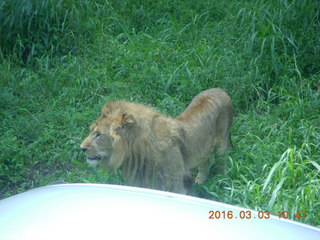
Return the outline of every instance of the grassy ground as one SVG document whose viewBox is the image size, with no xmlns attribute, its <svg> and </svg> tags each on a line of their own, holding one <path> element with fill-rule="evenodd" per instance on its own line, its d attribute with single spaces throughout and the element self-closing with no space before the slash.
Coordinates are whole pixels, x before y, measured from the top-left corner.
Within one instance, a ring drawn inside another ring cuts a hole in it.
<svg viewBox="0 0 320 240">
<path fill-rule="evenodd" d="M 320 227 L 320 117 L 320 94 L 315 88 L 320 85 L 319 3 L 315 1 L 235 1 L 193 1 L 185 0 L 165 1 L 107 1 L 11 0 L 0 4 L 0 52 L 1 56 L 0 73 L 0 145 L 0 199 L 8 196 L 57 181 L 123 184 L 119 173 L 92 169 L 86 167 L 79 145 L 88 132 L 89 125 L 97 118 L 101 107 L 106 100 L 123 99 L 149 104 L 169 115 L 176 116 L 182 111 L 194 96 L 203 90 L 214 87 L 224 88 L 233 99 L 236 112 L 232 132 L 235 147 L 228 152 L 229 169 L 226 175 L 211 176 L 205 184 L 193 186 L 193 195 L 253 209 L 269 210 L 276 216 L 278 211 L 291 211 L 290 219 Z M 305 218 L 294 217 L 298 211 L 308 211 Z"/>
</svg>

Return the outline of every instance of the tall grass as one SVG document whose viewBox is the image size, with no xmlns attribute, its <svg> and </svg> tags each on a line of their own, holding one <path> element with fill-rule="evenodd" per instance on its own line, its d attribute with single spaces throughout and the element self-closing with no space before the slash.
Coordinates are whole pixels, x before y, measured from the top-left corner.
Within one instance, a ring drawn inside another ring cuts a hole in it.
<svg viewBox="0 0 320 240">
<path fill-rule="evenodd" d="M 319 5 L 313 1 L 256 1 L 245 6 L 247 7 L 239 6 L 240 9 L 237 15 L 237 20 L 240 24 L 241 34 L 245 34 L 249 38 L 247 42 L 248 48 L 254 57 L 251 64 L 255 65 L 257 70 L 257 74 L 265 73 L 267 71 L 271 73 L 273 77 L 272 81 L 276 83 L 279 76 L 282 76 L 284 71 L 288 74 L 288 72 L 301 78 L 301 71 L 308 75 L 319 71 L 319 67 L 314 65 L 308 57 L 310 53 L 316 57 L 312 61 L 319 63 L 319 43 L 317 39 L 311 40 L 310 35 L 305 33 L 313 29 L 319 32 Z"/>
<path fill-rule="evenodd" d="M 93 170 L 85 166 L 83 156 L 79 150 L 79 144 L 86 135 L 88 127 L 99 114 L 100 109 L 105 100 L 124 99 L 152 105 L 164 113 L 174 116 L 178 115 L 196 94 L 207 88 L 220 87 L 226 90 L 232 98 L 236 112 L 232 133 L 235 146 L 228 154 L 229 169 L 226 175 L 210 176 L 208 182 L 202 185 L 195 185 L 192 190 L 194 195 L 200 196 L 254 209 L 269 210 L 277 216 L 277 211 L 310 211 L 305 219 L 294 219 L 320 227 L 318 211 L 320 194 L 319 169 L 320 150 L 319 93 L 313 88 L 320 85 L 319 74 L 319 4 L 313 0 L 271 1 L 205 1 L 177 0 L 145 1 L 85 0 L 81 1 L 65 0 L 12 0 L 0 2 L 0 50 L 1 54 L 0 75 L 0 145 L 0 198 L 63 179 L 68 182 L 94 182 L 123 184 L 119 174 Z"/>
<path fill-rule="evenodd" d="M 68 0 L 45 0 L 41 1 L 37 0 L 3 0 L 0 6 L 0 53 L 5 56 L 14 53 L 18 59 L 21 59 L 24 64 L 28 63 L 33 57 L 40 57 L 49 52 L 63 54 L 72 49 L 67 45 L 78 46 L 78 42 L 83 38 L 90 39 L 92 33 L 94 33 L 101 25 L 98 20 L 100 11 L 109 12 L 105 7 L 106 3 L 87 0 L 82 1 Z M 96 20 L 90 18 L 93 11 L 97 18 Z"/>
</svg>

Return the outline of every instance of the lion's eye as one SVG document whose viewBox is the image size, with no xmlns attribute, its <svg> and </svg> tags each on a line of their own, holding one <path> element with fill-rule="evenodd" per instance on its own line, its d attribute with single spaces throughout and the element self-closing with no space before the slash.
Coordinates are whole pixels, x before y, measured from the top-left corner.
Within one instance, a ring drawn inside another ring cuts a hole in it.
<svg viewBox="0 0 320 240">
<path fill-rule="evenodd" d="M 98 139 L 101 135 L 101 133 L 100 132 L 96 132 L 94 136 L 94 138 Z"/>
</svg>

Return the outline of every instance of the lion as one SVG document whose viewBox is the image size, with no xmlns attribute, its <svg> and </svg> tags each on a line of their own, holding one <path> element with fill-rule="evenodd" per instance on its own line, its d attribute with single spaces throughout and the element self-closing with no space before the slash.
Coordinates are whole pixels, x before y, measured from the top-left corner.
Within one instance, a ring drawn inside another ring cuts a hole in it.
<svg viewBox="0 0 320 240">
<path fill-rule="evenodd" d="M 184 194 L 188 192 L 188 185 L 194 169 L 198 168 L 198 174 L 195 180 L 196 184 L 205 182 L 208 173 L 209 163 L 209 155 L 214 152 L 217 159 L 215 163 L 217 172 L 224 172 L 225 164 L 221 157 L 232 144 L 230 134 L 233 115 L 233 106 L 230 98 L 224 90 L 218 88 L 214 88 L 202 92 L 193 98 L 192 102 L 180 116 L 173 118 L 166 116 L 146 105 L 124 101 L 113 101 L 105 103 L 101 111 L 101 115 L 90 128 L 90 135 L 81 143 L 80 147 L 85 154 L 88 163 L 95 166 L 99 165 L 106 169 L 120 169 L 125 182 L 132 186 L 151 188 Z"/>
</svg>

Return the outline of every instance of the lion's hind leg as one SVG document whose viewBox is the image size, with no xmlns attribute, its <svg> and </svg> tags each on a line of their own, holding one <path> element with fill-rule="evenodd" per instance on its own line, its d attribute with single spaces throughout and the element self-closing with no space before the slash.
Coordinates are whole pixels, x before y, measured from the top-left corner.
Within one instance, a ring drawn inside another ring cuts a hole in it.
<svg viewBox="0 0 320 240">
<path fill-rule="evenodd" d="M 221 155 L 216 154 L 215 160 L 216 158 L 216 160 L 213 166 L 213 173 L 214 175 L 219 174 L 224 174 L 226 172 L 227 166 L 225 157 L 224 157 Z"/>
<path fill-rule="evenodd" d="M 198 169 L 198 173 L 196 179 L 195 178 L 195 183 L 200 184 L 204 183 L 206 181 L 209 169 L 209 159 L 207 160 L 200 165 Z"/>
<path fill-rule="evenodd" d="M 226 157 L 224 156 L 229 146 L 232 146 L 231 138 L 229 137 L 224 141 L 220 142 L 218 146 L 215 151 L 215 162 L 213 166 L 213 173 L 216 174 L 223 174 L 226 172 L 227 166 Z"/>
</svg>

